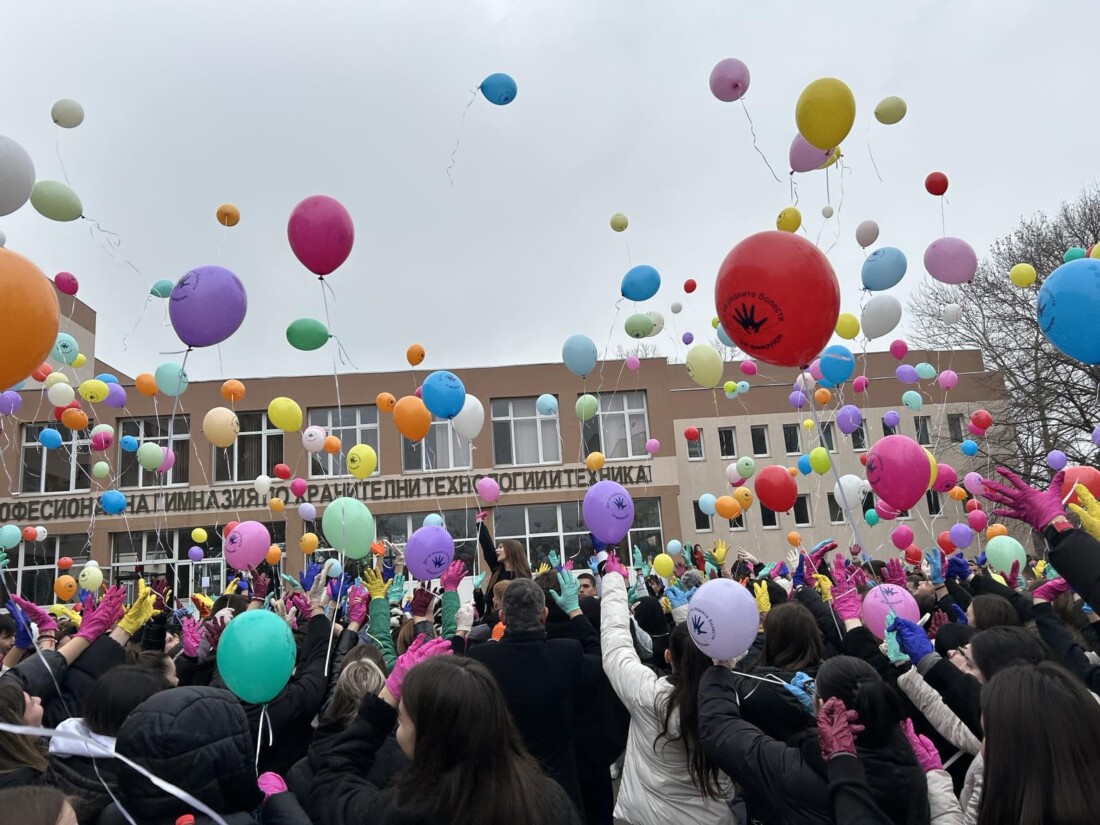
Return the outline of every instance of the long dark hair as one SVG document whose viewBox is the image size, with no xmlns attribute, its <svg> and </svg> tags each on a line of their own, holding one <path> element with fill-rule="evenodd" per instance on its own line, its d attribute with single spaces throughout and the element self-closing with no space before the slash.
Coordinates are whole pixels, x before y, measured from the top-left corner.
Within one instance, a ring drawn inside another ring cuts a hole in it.
<svg viewBox="0 0 1100 825">
<path fill-rule="evenodd" d="M 904 717 L 903 706 L 899 697 L 870 664 L 863 660 L 849 656 L 836 656 L 825 661 L 820 667 L 815 682 L 815 690 L 818 697 L 824 700 L 834 697 L 840 698 L 848 709 L 856 711 L 865 730 L 856 737 L 857 744 L 866 747 L 881 747 L 891 740 L 898 731 L 898 726 Z"/>
<path fill-rule="evenodd" d="M 37 745 L 36 739 L 24 735 L 0 731 L 0 773 L 10 772 L 28 767 L 43 773 L 47 765 L 45 751 Z M 24 725 L 26 703 L 23 688 L 8 682 L 2 682 L 0 686 L 0 722 L 20 726 Z"/>
<path fill-rule="evenodd" d="M 674 689 L 668 694 L 663 708 L 657 707 L 658 716 L 663 712 L 663 726 L 653 743 L 654 752 L 663 738 L 667 742 L 681 741 L 688 756 L 688 769 L 694 785 L 707 797 L 714 799 L 724 798 L 720 790 L 717 765 L 707 758 L 699 744 L 698 727 L 698 698 L 700 677 L 712 666 L 712 660 L 700 651 L 690 636 L 686 622 L 674 627 L 669 640 L 673 671 L 669 679 Z M 676 716 L 676 735 L 671 734 L 673 717 Z"/>
<path fill-rule="evenodd" d="M 793 672 L 819 666 L 822 658 L 822 643 L 820 630 L 812 613 L 799 602 L 786 602 L 773 607 L 764 618 L 764 645 L 762 653 L 756 664 L 769 666 Z"/>
<path fill-rule="evenodd" d="M 513 825 L 518 822 L 551 825 L 544 795 L 532 792 L 546 783 L 536 760 L 526 751 L 497 683 L 484 665 L 466 657 L 433 657 L 410 670 L 402 685 L 402 708 L 414 725 L 416 739 L 411 766 L 397 780 L 400 804 L 432 821 L 475 822 L 485 825 Z"/>
<path fill-rule="evenodd" d="M 513 539 L 504 539 L 497 542 L 497 544 L 503 546 L 505 551 L 505 560 L 499 563 L 490 576 L 485 588 L 484 592 L 492 593 L 493 588 L 505 575 L 507 562 L 512 564 L 511 576 L 505 578 L 533 578 L 525 549 L 522 543 Z"/>
<path fill-rule="evenodd" d="M 83 704 L 83 718 L 89 729 L 96 734 L 117 737 L 120 728 L 132 711 L 151 696 L 172 686 L 160 671 L 138 665 L 126 665 L 112 668 L 101 675 L 88 691 Z"/>
<path fill-rule="evenodd" d="M 56 825 L 66 804 L 66 796 L 54 787 L 24 785 L 0 790 L 0 810 L 4 811 L 5 821 L 18 822 L 22 825 Z"/>
<path fill-rule="evenodd" d="M 1034 664 L 1051 659 L 1050 649 L 1045 642 L 1021 627 L 996 626 L 978 633 L 970 639 L 970 648 L 971 658 L 980 671 L 985 682 L 989 681 L 999 672 L 1010 665 L 1023 663 Z"/>
<path fill-rule="evenodd" d="M 1100 707 L 1093 696 L 1068 671 L 1050 661 L 1032 665 L 1016 665 L 1005 668 L 982 687 L 981 704 L 984 732 L 984 781 L 977 820 L 979 825 L 998 825 L 1009 822 L 1075 825 L 1097 822 L 1096 766 L 1100 764 Z M 1042 721 L 1026 725 L 1036 708 L 1042 708 Z"/>
<path fill-rule="evenodd" d="M 1018 613 L 1010 601 L 1002 596 L 995 594 L 981 594 L 972 599 L 970 606 L 974 616 L 976 629 L 980 631 L 999 626 L 1020 626 L 1021 622 Z"/>
</svg>

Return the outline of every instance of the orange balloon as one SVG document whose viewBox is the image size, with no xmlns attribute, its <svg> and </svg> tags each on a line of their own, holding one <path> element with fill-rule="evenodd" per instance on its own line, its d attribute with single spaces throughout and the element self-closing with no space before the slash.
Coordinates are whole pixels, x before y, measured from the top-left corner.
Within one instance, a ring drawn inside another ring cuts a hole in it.
<svg viewBox="0 0 1100 825">
<path fill-rule="evenodd" d="M 149 373 L 141 373 L 135 377 L 135 385 L 138 391 L 144 396 L 151 397 L 156 395 L 157 389 L 155 379 L 153 375 Z"/>
<path fill-rule="evenodd" d="M 407 350 L 406 357 L 410 366 L 416 366 L 422 363 L 426 355 L 424 347 L 418 344 L 412 344 Z M 51 340 L 50 346 L 52 347 L 53 341 Z"/>
<path fill-rule="evenodd" d="M 234 402 L 242 400 L 245 394 L 245 389 L 244 385 L 241 381 L 234 379 L 224 381 L 221 387 L 221 395 L 226 401 Z"/>
<path fill-rule="evenodd" d="M 801 538 L 800 534 L 796 531 L 790 531 L 787 536 L 787 541 L 790 546 L 795 547 L 800 546 L 801 542 Z"/>
<path fill-rule="evenodd" d="M 273 544 L 270 547 L 265 557 L 266 562 L 271 565 L 277 565 L 280 561 L 282 557 L 282 551 L 278 546 Z"/>
<path fill-rule="evenodd" d="M 797 478 L 799 473 L 797 467 L 788 467 L 787 470 L 790 476 Z"/>
<path fill-rule="evenodd" d="M 0 328 L 0 387 L 9 387 L 26 378 L 41 365 L 56 341 L 59 323 L 59 308 L 56 292 L 51 281 L 28 259 L 0 246 L 0 306 L 5 309 L 6 320 Z"/>
<path fill-rule="evenodd" d="M 228 227 L 232 227 L 237 225 L 240 219 L 240 213 L 238 208 L 232 204 L 226 203 L 218 207 L 216 215 L 219 224 Z"/>
<path fill-rule="evenodd" d="M 77 587 L 76 580 L 70 575 L 59 576 L 54 582 L 53 589 L 56 596 L 62 601 L 68 601 L 75 595 Z"/>
<path fill-rule="evenodd" d="M 269 509 L 274 512 L 283 512 L 285 508 L 285 505 L 282 499 L 277 497 L 273 497 L 268 500 Z"/>
<path fill-rule="evenodd" d="M 995 523 L 989 525 L 986 531 L 986 536 L 987 540 L 1000 536 L 1008 535 L 1007 527 L 1003 524 Z"/>
<path fill-rule="evenodd" d="M 88 416 L 81 409 L 67 408 L 62 414 L 60 422 L 70 429 L 78 431 L 87 428 L 89 421 Z"/>
<path fill-rule="evenodd" d="M 748 509 L 754 501 L 752 492 L 743 486 L 735 489 L 733 495 L 734 498 L 743 510 Z"/>
<path fill-rule="evenodd" d="M 307 555 L 312 553 L 319 547 L 319 538 L 315 533 L 307 532 L 302 535 L 299 542 L 300 549 Z"/>
<path fill-rule="evenodd" d="M 717 515 L 722 518 L 729 519 L 735 519 L 741 514 L 741 507 L 732 496 L 722 496 L 716 499 L 715 508 Z"/>
<path fill-rule="evenodd" d="M 331 435 L 327 435 L 323 443 L 323 449 L 326 454 L 335 454 L 339 452 L 341 448 L 341 441 L 337 436 Z"/>
<path fill-rule="evenodd" d="M 967 499 L 967 493 L 965 489 L 956 485 L 948 493 L 950 500 L 961 501 Z"/>
<path fill-rule="evenodd" d="M 396 404 L 393 411 L 394 421 L 399 432 L 412 442 L 420 441 L 429 433 L 431 424 L 432 416 L 420 398 L 411 395 L 402 397 Z"/>
<path fill-rule="evenodd" d="M 31 373 L 31 377 L 40 382 L 44 382 L 47 376 L 53 372 L 52 367 L 47 363 L 44 362 Z"/>
<path fill-rule="evenodd" d="M 825 388 L 820 388 L 815 391 L 814 396 L 815 402 L 820 406 L 826 405 L 831 401 L 832 395 L 829 389 Z"/>
<path fill-rule="evenodd" d="M 393 394 L 388 392 L 381 392 L 376 397 L 376 404 L 379 410 L 379 411 L 388 413 L 393 411 L 394 407 L 396 406 L 397 400 Z"/>
</svg>

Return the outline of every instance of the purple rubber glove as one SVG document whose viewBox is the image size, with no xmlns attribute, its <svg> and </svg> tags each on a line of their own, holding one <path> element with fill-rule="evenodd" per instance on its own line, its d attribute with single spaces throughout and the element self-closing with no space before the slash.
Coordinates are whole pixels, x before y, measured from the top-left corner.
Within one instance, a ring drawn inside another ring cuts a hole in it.
<svg viewBox="0 0 1100 825">
<path fill-rule="evenodd" d="M 343 581 L 342 577 L 337 577 L 329 580 L 326 586 L 326 596 L 329 601 L 339 602 L 345 591 L 343 587 Z"/>
<path fill-rule="evenodd" d="M 428 617 L 431 606 L 435 596 L 431 591 L 423 587 L 418 587 L 413 594 L 410 607 L 412 617 Z"/>
<path fill-rule="evenodd" d="M 825 701 L 817 715 L 817 727 L 821 752 L 822 756 L 826 761 L 837 755 L 856 755 L 855 736 L 865 729 L 858 722 L 858 714 L 853 710 L 848 710 L 841 699 L 834 696 Z"/>
<path fill-rule="evenodd" d="M 1003 467 L 998 467 L 997 472 L 1008 481 L 1009 486 L 990 480 L 983 480 L 983 494 L 985 498 L 1003 506 L 993 511 L 995 515 L 1002 516 L 1022 521 L 1038 531 L 1046 527 L 1054 518 L 1065 515 L 1061 492 L 1064 478 L 1064 470 L 1057 471 L 1047 490 L 1041 491 L 1027 485 L 1018 475 Z"/>
<path fill-rule="evenodd" d="M 971 573 L 970 568 L 965 559 L 960 555 L 954 555 L 949 558 L 946 573 L 946 578 L 967 579 Z"/>
<path fill-rule="evenodd" d="M 895 557 L 887 561 L 883 572 L 883 583 L 891 584 L 904 589 L 907 585 L 907 578 L 901 561 Z"/>
<path fill-rule="evenodd" d="M 618 558 L 616 553 L 613 552 L 608 555 L 604 565 L 604 576 L 613 573 L 617 573 L 622 576 L 624 580 L 629 581 L 629 571 L 624 568 Z"/>
<path fill-rule="evenodd" d="M 18 605 L 26 619 L 38 626 L 39 633 L 50 631 L 56 631 L 57 625 L 56 621 L 50 614 L 40 607 L 16 594 L 12 594 L 11 599 Z"/>
<path fill-rule="evenodd" d="M 181 642 L 183 654 L 190 658 L 196 658 L 198 654 L 199 646 L 201 638 L 201 632 L 199 623 L 192 617 L 188 615 L 181 618 Z"/>
<path fill-rule="evenodd" d="M 264 602 L 267 597 L 270 588 L 271 578 L 261 573 L 253 573 L 251 584 L 252 591 L 251 600 L 258 601 Z"/>
<path fill-rule="evenodd" d="M 360 584 L 352 586 L 348 591 L 347 614 L 349 623 L 356 623 L 361 626 L 365 622 L 370 597 L 366 587 Z"/>
<path fill-rule="evenodd" d="M 942 770 L 943 766 L 941 758 L 935 746 L 927 737 L 916 734 L 911 720 L 907 718 L 901 722 L 901 726 L 922 770 L 926 773 L 935 770 Z"/>
<path fill-rule="evenodd" d="M 304 571 L 298 574 L 298 578 L 303 590 L 308 592 L 311 588 L 317 575 L 321 573 L 322 567 L 319 563 L 311 562 Z"/>
<path fill-rule="evenodd" d="M 108 631 L 123 617 L 125 610 L 123 602 L 125 594 L 124 590 L 120 585 L 109 588 L 97 606 L 92 611 L 85 609 L 81 625 L 75 637 L 85 639 L 90 643 Z"/>
<path fill-rule="evenodd" d="M 1033 602 L 1052 602 L 1060 595 L 1066 592 L 1070 589 L 1069 583 L 1063 577 L 1058 577 L 1041 585 L 1031 593 Z"/>
<path fill-rule="evenodd" d="M 440 583 L 444 592 L 456 592 L 462 580 L 466 574 L 466 567 L 464 562 L 460 560 L 454 560 L 440 578 Z"/>
<path fill-rule="evenodd" d="M 438 638 L 428 641 L 425 636 L 419 636 L 396 661 L 391 672 L 386 681 L 386 687 L 395 700 L 399 702 L 401 697 L 401 686 L 406 675 L 414 666 L 431 657 L 441 655 L 451 655 L 452 651 L 450 641 Z"/>
<path fill-rule="evenodd" d="M 286 783 L 282 777 L 278 774 L 273 772 L 265 772 L 258 777 L 257 782 L 258 789 L 263 793 L 265 803 L 272 796 L 281 793 L 287 792 L 288 788 Z"/>
<path fill-rule="evenodd" d="M 900 618 L 896 618 L 886 629 L 896 633 L 900 649 L 909 657 L 913 664 L 918 664 L 923 657 L 934 652 L 933 646 L 924 630 L 914 622 Z"/>
</svg>

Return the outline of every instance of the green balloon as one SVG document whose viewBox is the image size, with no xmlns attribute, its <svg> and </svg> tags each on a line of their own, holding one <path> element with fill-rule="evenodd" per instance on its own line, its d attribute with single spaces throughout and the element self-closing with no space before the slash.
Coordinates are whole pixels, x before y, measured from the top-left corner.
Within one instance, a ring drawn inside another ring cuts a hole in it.
<svg viewBox="0 0 1100 825">
<path fill-rule="evenodd" d="M 94 464 L 91 472 L 93 477 L 97 479 L 102 479 L 107 477 L 109 473 L 109 466 L 107 462 L 103 461 L 99 461 Z"/>
<path fill-rule="evenodd" d="M 289 343 L 298 350 L 309 351 L 318 349 L 326 343 L 330 336 L 328 329 L 319 321 L 309 318 L 301 318 L 294 321 L 287 327 L 286 336 Z"/>
<path fill-rule="evenodd" d="M 174 286 L 173 281 L 166 279 L 162 279 L 155 282 L 150 289 L 149 294 L 158 298 L 168 298 Z"/>
<path fill-rule="evenodd" d="M 590 394 L 586 394 L 577 399 L 575 408 L 577 417 L 582 421 L 586 421 L 596 415 L 599 405 L 597 398 Z"/>
<path fill-rule="evenodd" d="M 921 362 L 916 365 L 915 370 L 919 378 L 923 380 L 928 380 L 936 377 L 937 372 L 934 366 L 926 362 Z"/>
<path fill-rule="evenodd" d="M 137 450 L 137 459 L 140 466 L 149 472 L 155 470 L 164 462 L 164 454 L 161 446 L 153 442 L 144 442 Z"/>
<path fill-rule="evenodd" d="M 82 217 L 83 211 L 81 202 L 78 196 L 66 185 L 57 181 L 43 180 L 35 184 L 30 197 L 33 208 L 45 217 L 49 219 L 61 222 L 68 222 L 76 220 Z"/>
<path fill-rule="evenodd" d="M 630 316 L 625 323 L 625 330 L 630 337 L 637 339 L 644 338 L 650 335 L 654 327 L 654 323 L 652 317 L 645 313 L 637 313 Z"/>
<path fill-rule="evenodd" d="M 1026 563 L 1026 551 L 1020 542 L 1011 536 L 1001 535 L 988 540 L 985 547 L 986 556 L 990 567 L 997 571 L 1010 571 L 1013 561 L 1019 562 L 1022 570 Z"/>
<path fill-rule="evenodd" d="M 880 520 L 880 516 L 872 507 L 871 509 L 867 509 L 864 515 L 866 523 L 870 526 L 875 526 Z"/>
<path fill-rule="evenodd" d="M 1063 258 L 1064 263 L 1083 258 L 1086 256 L 1086 250 L 1080 247 L 1076 246 L 1075 247 L 1071 247 L 1064 253 Z M 33 193 L 32 195 L 32 203 L 33 201 Z"/>
<path fill-rule="evenodd" d="M 322 517 L 322 530 L 329 544 L 334 548 L 342 552 L 350 559 L 362 559 L 368 554 L 375 537 L 375 524 L 374 519 L 368 508 L 361 501 L 348 497 L 341 497 L 332 501 L 326 508 Z"/>
<path fill-rule="evenodd" d="M 175 363 L 167 362 L 158 367 L 154 374 L 155 383 L 158 390 L 169 396 L 177 396 L 186 390 L 189 383 L 189 378 L 181 365 Z"/>
<path fill-rule="evenodd" d="M 296 648 L 289 626 L 274 613 L 264 610 L 251 610 L 234 617 L 228 624 L 220 637 L 216 657 L 218 671 L 229 690 L 244 702 L 251 704 L 265 704 L 275 698 L 284 688 L 293 672 L 296 658 Z"/>
</svg>

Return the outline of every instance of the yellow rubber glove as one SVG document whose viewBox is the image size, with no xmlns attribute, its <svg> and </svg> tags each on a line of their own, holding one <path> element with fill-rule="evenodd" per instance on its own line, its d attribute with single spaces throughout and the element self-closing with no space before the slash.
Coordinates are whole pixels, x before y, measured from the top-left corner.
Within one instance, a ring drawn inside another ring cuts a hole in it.
<svg viewBox="0 0 1100 825">
<path fill-rule="evenodd" d="M 383 580 L 382 576 L 377 570 L 367 568 L 362 575 L 371 598 L 372 599 L 387 599 L 388 584 Z"/>
<path fill-rule="evenodd" d="M 543 562 L 535 571 L 536 576 L 551 570 L 550 564 Z"/>
<path fill-rule="evenodd" d="M 772 607 L 768 590 L 767 585 L 765 581 L 753 582 L 753 592 L 759 613 L 767 613 Z"/>
<path fill-rule="evenodd" d="M 1047 566 L 1046 560 L 1039 560 L 1035 565 L 1033 569 L 1034 573 L 1036 579 L 1045 579 L 1045 570 Z"/>
<path fill-rule="evenodd" d="M 240 577 L 234 577 L 229 583 L 221 595 L 232 595 L 238 593 L 238 586 L 240 581 Z"/>
<path fill-rule="evenodd" d="M 195 592 L 191 594 L 191 600 L 199 612 L 201 619 L 209 616 L 214 602 L 212 598 L 204 594 Z"/>
<path fill-rule="evenodd" d="M 161 611 L 154 611 L 154 593 L 146 588 L 143 580 L 138 579 L 138 594 L 133 604 L 128 607 L 123 617 L 118 624 L 119 628 L 132 636 L 150 619 Z"/>
<path fill-rule="evenodd" d="M 82 620 L 80 615 L 67 606 L 62 604 L 53 604 L 46 608 L 47 612 L 59 619 L 62 618 L 69 620 L 75 627 L 79 628 Z"/>
<path fill-rule="evenodd" d="M 728 551 L 728 546 L 726 542 L 720 539 L 714 542 L 714 546 L 712 551 L 712 555 L 719 565 L 723 565 Z"/>
<path fill-rule="evenodd" d="M 824 602 L 832 602 L 832 589 L 833 585 L 831 581 L 827 576 L 820 574 L 814 574 L 814 586 Z"/>
<path fill-rule="evenodd" d="M 1077 483 L 1074 488 L 1081 505 L 1069 503 L 1069 509 L 1079 518 L 1082 528 L 1094 538 L 1100 540 L 1100 505 L 1090 491 L 1084 485 Z"/>
<path fill-rule="evenodd" d="M 665 614 L 671 614 L 671 606 L 668 598 L 663 596 L 660 600 L 660 604 Z"/>
</svg>

